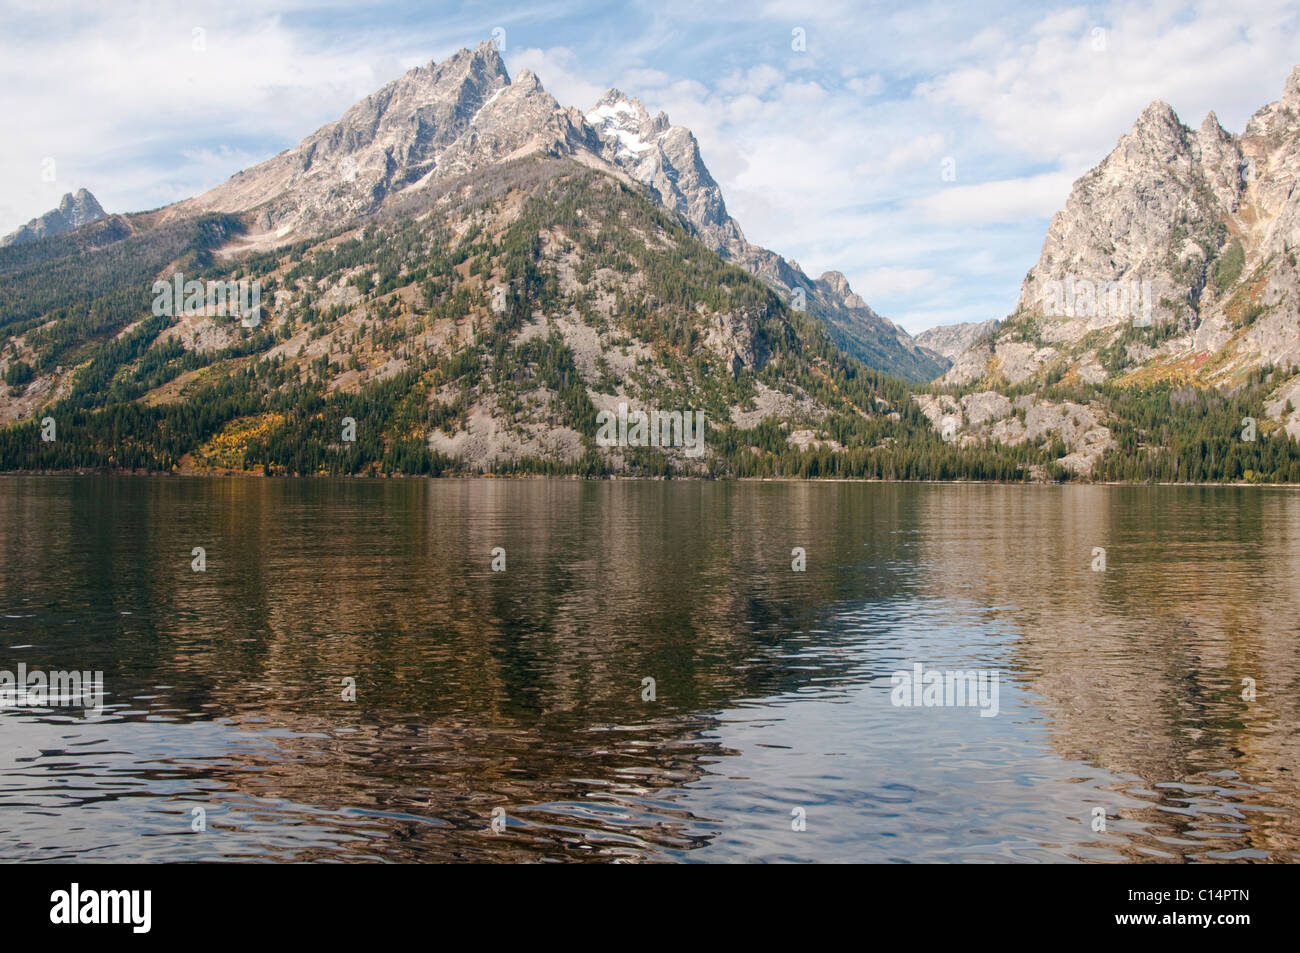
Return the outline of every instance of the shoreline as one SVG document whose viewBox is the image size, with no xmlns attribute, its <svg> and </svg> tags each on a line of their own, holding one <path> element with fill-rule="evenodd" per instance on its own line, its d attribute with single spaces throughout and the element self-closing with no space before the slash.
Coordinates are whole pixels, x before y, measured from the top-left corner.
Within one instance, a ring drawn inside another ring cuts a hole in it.
<svg viewBox="0 0 1300 953">
<path fill-rule="evenodd" d="M 194 471 L 174 472 L 131 470 L 64 469 L 60 470 L 0 470 L 0 478 L 28 476 L 108 476 L 141 477 L 300 480 L 331 480 L 522 481 L 623 482 L 703 482 L 833 484 L 928 485 L 975 486 L 1074 487 L 1106 486 L 1117 487 L 1214 487 L 1300 489 L 1300 483 L 1217 482 L 1076 481 L 922 480 L 891 480 L 862 478 L 777 476 L 771 477 L 702 476 L 680 475 L 669 477 L 618 475 L 591 477 L 567 474 L 514 474 L 470 473 L 433 476 L 418 474 L 267 474 L 250 471 Z"/>
</svg>

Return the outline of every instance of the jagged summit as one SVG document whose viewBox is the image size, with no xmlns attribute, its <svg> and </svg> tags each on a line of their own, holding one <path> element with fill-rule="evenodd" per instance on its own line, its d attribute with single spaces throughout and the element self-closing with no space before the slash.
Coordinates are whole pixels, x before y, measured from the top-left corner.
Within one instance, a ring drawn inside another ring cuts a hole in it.
<svg viewBox="0 0 1300 953">
<path fill-rule="evenodd" d="M 1203 138 L 1211 138 L 1222 141 L 1229 139 L 1230 135 L 1222 126 L 1215 111 L 1211 110 L 1206 115 L 1198 131 L 1199 135 Z"/>
<path fill-rule="evenodd" d="M 743 234 L 727 212 L 720 188 L 705 165 L 695 135 L 685 127 L 671 125 L 667 115 L 661 111 L 652 118 L 641 102 L 612 87 L 584 117 L 603 142 L 602 157 L 651 189 L 663 204 L 684 216 L 708 245 L 720 253 L 737 252 L 744 243 Z"/>
<path fill-rule="evenodd" d="M 1183 124 L 1166 102 L 1151 102 L 1108 156 L 1075 183 L 1065 208 L 1052 218 L 1038 262 L 1025 278 L 1017 308 L 991 340 L 980 341 L 958 358 L 944 380 L 960 386 L 982 379 L 1018 384 L 1050 374 L 1093 383 L 1137 373 L 1144 381 L 1173 380 L 1229 387 L 1263 364 L 1289 375 L 1300 369 L 1300 276 L 1295 257 L 1300 245 L 1300 69 L 1291 70 L 1281 99 L 1256 111 L 1239 137 L 1225 130 L 1211 111 L 1195 132 Z M 1287 412 L 1287 431 L 1300 436 L 1300 416 Z M 1300 405 L 1299 378 L 1282 389 Z"/>
<path fill-rule="evenodd" d="M 825 272 L 818 278 L 818 282 L 824 285 L 843 300 L 846 306 L 856 308 L 867 308 L 867 303 L 859 295 L 853 292 L 846 277 L 840 271 L 832 270 Z"/>
<path fill-rule="evenodd" d="M 68 232 L 106 217 L 106 213 L 93 195 L 84 187 L 73 193 L 66 193 L 56 208 L 29 222 L 9 235 L 0 240 L 0 246 L 18 244 Z"/>
<path fill-rule="evenodd" d="M 392 195 L 425 178 L 438 168 L 440 158 L 470 132 L 485 108 L 510 85 L 510 77 L 495 45 L 490 40 L 471 50 L 465 48 L 443 61 L 412 69 L 349 108 L 339 119 L 323 126 L 292 149 L 237 175 L 209 192 L 171 208 L 172 217 L 202 211 L 260 211 L 259 227 L 283 239 L 313 233 L 376 208 Z M 540 111 L 548 115 L 559 107 L 547 96 Z M 456 152 L 458 169 L 466 166 L 467 148 Z M 520 109 L 521 118 L 536 120 L 538 110 Z M 540 92 L 540 86 L 526 82 L 520 93 Z"/>
<path fill-rule="evenodd" d="M 1171 105 L 1163 100 L 1157 99 L 1149 103 L 1135 122 L 1134 129 L 1162 126 L 1178 128 L 1182 125 Z"/>
<path fill-rule="evenodd" d="M 1259 109 L 1248 121 L 1241 137 L 1245 140 L 1269 136 L 1277 133 L 1295 131 L 1300 125 L 1300 66 L 1297 66 L 1290 74 L 1284 86 L 1281 99 Z"/>
<path fill-rule="evenodd" d="M 1155 100 L 1145 108 L 1127 134 L 1120 139 L 1119 146 L 1133 153 L 1146 152 L 1158 159 L 1166 159 L 1178 150 L 1187 137 L 1188 131 L 1169 104 L 1161 100 Z"/>
<path fill-rule="evenodd" d="M 92 193 L 83 187 L 72 193 L 64 194 L 57 209 L 67 217 L 89 220 L 102 216 L 106 214 Z"/>
<path fill-rule="evenodd" d="M 671 128 L 667 114 L 661 111 L 652 118 L 638 98 L 628 96 L 616 88 L 611 88 L 584 117 L 605 138 L 615 138 L 628 155 L 635 157 L 650 151 L 654 142 L 666 134 Z"/>
<path fill-rule="evenodd" d="M 349 107 L 338 119 L 317 129 L 294 147 L 237 174 L 208 192 L 163 209 L 157 219 L 164 226 L 210 212 L 240 214 L 249 230 L 229 246 L 231 251 L 262 250 L 320 236 L 357 223 L 399 199 L 436 192 L 438 184 L 487 173 L 490 168 L 528 157 L 565 156 L 626 182 L 643 185 L 658 204 L 682 218 L 696 238 L 717 254 L 763 280 L 787 302 L 810 310 L 834 330 L 837 344 L 874 367 L 914 379 L 929 379 L 944 370 L 944 360 L 917 348 L 906 333 L 874 313 L 843 279 L 815 281 L 773 252 L 750 244 L 734 219 L 690 129 L 672 123 L 662 110 L 652 115 L 638 99 L 614 87 L 586 112 L 559 104 L 530 69 L 512 79 L 494 42 L 489 41 L 411 70 Z"/>
<path fill-rule="evenodd" d="M 860 296 L 853 292 L 843 274 L 831 271 L 814 281 L 795 263 L 749 242 L 738 224 L 728 213 L 721 189 L 705 165 L 697 139 L 687 127 L 673 125 L 662 110 L 652 117 L 639 100 L 611 87 L 583 117 L 603 143 L 602 158 L 649 188 L 663 205 L 683 216 L 706 246 L 770 284 L 787 302 L 802 303 L 829 325 L 836 344 L 870 365 L 919 381 L 941 374 L 948 362 L 942 356 L 919 348 L 905 331 L 875 313 Z"/>
</svg>

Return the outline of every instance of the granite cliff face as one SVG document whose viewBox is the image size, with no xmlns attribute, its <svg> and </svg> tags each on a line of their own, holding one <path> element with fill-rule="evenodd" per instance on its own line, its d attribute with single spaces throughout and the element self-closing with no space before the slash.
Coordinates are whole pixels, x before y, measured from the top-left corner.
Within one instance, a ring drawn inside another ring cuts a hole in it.
<svg viewBox="0 0 1300 953">
<path fill-rule="evenodd" d="M 493 43 L 485 42 L 474 50 L 463 50 L 445 61 L 415 68 L 353 106 L 338 120 L 319 129 L 294 148 L 241 173 L 206 193 L 168 208 L 164 221 L 205 212 L 256 213 L 254 240 L 268 246 L 320 234 L 373 212 L 401 192 L 530 153 L 562 154 L 591 149 L 596 143 L 576 111 L 562 109 L 527 70 L 513 84 Z"/>
<path fill-rule="evenodd" d="M 914 339 L 917 345 L 941 355 L 951 362 L 973 345 L 992 335 L 997 329 L 1000 323 L 996 318 L 982 322 L 968 322 L 931 328 L 916 335 Z"/>
<path fill-rule="evenodd" d="M 1300 362 L 1300 326 L 1294 257 L 1300 236 L 1300 71 L 1299 66 L 1287 80 L 1282 99 L 1256 112 L 1240 136 L 1225 131 L 1211 112 L 1196 131 L 1183 125 L 1165 102 L 1152 103 L 1104 161 L 1076 182 L 1065 208 L 1052 219 L 1039 260 L 1024 279 L 1017 308 L 992 339 L 958 358 L 944 380 L 961 386 L 979 380 L 1033 381 L 1055 367 L 1095 382 L 1143 373 L 1148 377 L 1180 377 L 1226 385 L 1253 367 L 1268 363 L 1290 368 Z"/>
<path fill-rule="evenodd" d="M 66 193 L 56 208 L 33 220 L 0 240 L 0 246 L 19 244 L 69 232 L 106 217 L 106 213 L 92 194 L 84 188 L 74 193 Z"/>
<path fill-rule="evenodd" d="M 1184 125 L 1165 102 L 1152 102 L 1104 160 L 1075 183 L 1065 208 L 1052 219 L 1038 261 L 1025 277 L 1016 309 L 993 333 L 956 354 L 941 383 L 951 389 L 1039 389 L 1060 384 L 1084 388 L 1194 385 L 1232 394 L 1267 368 L 1268 415 L 1291 436 L 1300 436 L 1300 412 L 1286 408 L 1300 405 L 1300 275 L 1296 261 L 1300 233 L 1300 71 L 1298 66 L 1286 80 L 1281 99 L 1257 111 L 1240 135 L 1225 131 L 1212 111 L 1196 129 Z"/>
</svg>

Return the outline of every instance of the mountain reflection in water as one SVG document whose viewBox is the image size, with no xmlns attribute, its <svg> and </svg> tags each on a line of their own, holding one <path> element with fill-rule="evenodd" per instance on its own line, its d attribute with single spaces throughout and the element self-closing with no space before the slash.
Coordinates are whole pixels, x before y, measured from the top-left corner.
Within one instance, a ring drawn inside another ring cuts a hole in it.
<svg viewBox="0 0 1300 953">
<path fill-rule="evenodd" d="M 322 480 L 0 476 L 0 669 L 103 670 L 108 707 L 95 721 L 72 709 L 0 710 L 0 858 L 7 860 L 574 860 L 1063 861 L 1300 860 L 1297 675 L 1300 670 L 1300 495 L 1273 489 L 686 482 Z M 892 706 L 890 675 L 913 667 L 999 672 L 999 710 Z M 191 570 L 192 548 L 205 548 L 206 572 Z M 507 570 L 493 573 L 490 552 L 504 547 Z M 806 549 L 807 571 L 791 570 L 793 548 Z M 505 809 L 506 831 L 491 831 L 493 808 Z M 1106 571 L 1092 571 L 1094 547 L 1105 548 Z M 356 701 L 344 701 L 344 679 L 355 679 Z M 1243 699 L 1243 679 L 1254 679 L 1256 700 Z"/>
</svg>

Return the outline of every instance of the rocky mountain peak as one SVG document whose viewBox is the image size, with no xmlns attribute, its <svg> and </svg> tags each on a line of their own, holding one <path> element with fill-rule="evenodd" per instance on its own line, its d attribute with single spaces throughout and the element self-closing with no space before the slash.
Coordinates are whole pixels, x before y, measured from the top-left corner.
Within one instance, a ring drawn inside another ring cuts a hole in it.
<svg viewBox="0 0 1300 953">
<path fill-rule="evenodd" d="M 296 147 L 241 173 L 205 194 L 172 207 L 168 214 L 178 217 L 200 211 L 242 212 L 260 209 L 258 226 L 278 239 L 315 233 L 330 225 L 371 211 L 393 194 L 438 173 L 442 157 L 454 150 L 457 159 L 450 167 L 460 172 L 477 165 L 474 157 L 475 125 L 489 104 L 513 84 L 494 42 L 487 41 L 472 49 L 462 49 L 445 60 L 412 69 L 349 108 L 338 120 L 323 126 Z M 559 106 L 548 96 L 522 113 L 514 147 L 536 131 L 522 126 L 546 121 Z M 485 137 L 491 146 L 491 159 L 509 150 L 498 121 L 497 134 Z M 528 72 L 515 95 L 516 101 L 541 90 L 535 76 Z"/>
<path fill-rule="evenodd" d="M 849 281 L 842 272 L 824 272 L 818 280 L 818 285 L 823 285 L 847 308 L 871 308 L 860 295 L 849 286 Z"/>
<path fill-rule="evenodd" d="M 1215 112 L 1211 110 L 1207 114 L 1198 131 L 1198 138 L 1202 140 L 1215 140 L 1221 142 L 1228 142 L 1232 137 L 1222 126 Z"/>
<path fill-rule="evenodd" d="M 1160 99 L 1149 104 L 1136 121 L 1124 141 L 1167 158 L 1182 151 L 1185 147 L 1187 130 L 1169 104 Z"/>
<path fill-rule="evenodd" d="M 869 308 L 864 299 L 853 291 L 845 275 L 837 270 L 825 271 L 817 280 L 817 283 L 823 286 L 846 307 L 853 308 Z"/>
<path fill-rule="evenodd" d="M 596 129 L 601 138 L 615 143 L 618 154 L 625 158 L 638 158 L 651 151 L 656 140 L 671 128 L 666 115 L 662 111 L 652 119 L 642 103 L 634 97 L 630 97 L 616 88 L 610 88 L 586 115 L 586 121 Z"/>
<path fill-rule="evenodd" d="M 652 117 L 640 101 L 616 88 L 610 88 L 584 117 L 602 143 L 601 158 L 625 171 L 632 178 L 647 186 L 664 206 L 684 216 L 699 239 L 716 252 L 766 282 L 787 302 L 801 300 L 826 322 L 836 343 L 869 364 L 919 380 L 937 375 L 944 367 L 943 359 L 917 348 L 907 333 L 875 313 L 838 272 L 829 272 L 814 282 L 796 265 L 772 251 L 750 244 L 728 212 L 720 188 L 704 163 L 696 137 L 688 128 L 672 124 L 662 110 Z"/>
<path fill-rule="evenodd" d="M 652 118 L 641 102 L 612 87 L 584 117 L 603 144 L 602 157 L 651 189 L 663 205 L 683 215 L 692 225 L 701 239 L 717 252 L 734 256 L 740 252 L 744 237 L 727 212 L 721 191 L 703 161 L 696 138 L 687 127 L 671 125 L 666 114 L 661 111 Z"/>
<path fill-rule="evenodd" d="M 610 87 L 602 97 L 598 100 L 593 109 L 598 109 L 602 106 L 611 106 L 621 102 L 638 103 L 634 97 L 630 97 L 621 90 L 616 87 Z"/>
<path fill-rule="evenodd" d="M 527 90 L 535 90 L 543 88 L 540 80 L 534 72 L 530 69 L 525 69 L 516 76 L 511 84 L 516 87 Z"/>
<path fill-rule="evenodd" d="M 1291 70 L 1282 99 L 1257 111 L 1240 137 L 1227 132 L 1212 111 L 1193 134 L 1163 101 L 1153 102 L 1101 163 L 1077 180 L 1064 209 L 1052 218 L 1038 262 L 1025 278 L 1016 310 L 996 332 L 957 358 L 945 381 L 961 385 L 989 375 L 1016 385 L 1053 369 L 1093 384 L 1140 369 L 1145 380 L 1174 379 L 1207 366 L 1202 379 L 1215 385 L 1237 380 L 1260 364 L 1300 370 L 1300 344 L 1296 332 L 1299 279 L 1293 250 L 1300 246 L 1300 69 Z M 1300 415 L 1287 423 L 1300 434 Z"/>
<path fill-rule="evenodd" d="M 818 280 L 826 284 L 833 290 L 840 294 L 846 294 L 849 290 L 849 283 L 843 273 L 835 270 L 831 270 L 823 273 Z"/>
<path fill-rule="evenodd" d="M 615 87 L 606 91 L 588 112 L 562 108 L 529 69 L 512 81 L 493 42 L 486 42 L 471 50 L 463 49 L 445 60 L 414 68 L 348 109 L 339 119 L 320 128 L 298 146 L 237 175 L 209 192 L 166 209 L 164 220 L 210 211 L 252 213 L 255 226 L 247 241 L 265 247 L 314 236 L 366 216 L 400 195 L 450 178 L 474 174 L 490 165 L 535 156 L 572 156 L 582 164 L 644 185 L 662 207 L 681 216 L 704 245 L 769 284 L 787 301 L 807 301 L 828 324 L 842 323 L 840 343 L 873 365 L 919 379 L 936 375 L 943 366 L 914 347 L 909 336 L 871 311 L 840 275 L 834 285 L 814 281 L 773 252 L 750 245 L 728 211 L 720 188 L 704 162 L 697 139 L 688 127 L 673 125 L 662 110 L 652 116 L 640 100 Z"/>
<path fill-rule="evenodd" d="M 0 240 L 0 246 L 18 244 L 68 232 L 106 217 L 106 213 L 93 195 L 83 187 L 72 193 L 66 193 L 61 199 L 57 207 L 32 221 Z"/>
<path fill-rule="evenodd" d="M 80 188 L 74 193 L 68 193 L 64 195 L 59 204 L 58 209 L 74 226 L 78 227 L 105 216 L 105 212 L 94 196 L 86 188 Z"/>
<path fill-rule="evenodd" d="M 1243 139 L 1268 138 L 1277 135 L 1288 135 L 1300 128 L 1300 64 L 1291 71 L 1284 86 L 1282 98 L 1259 109 L 1249 120 L 1243 133 Z"/>
<path fill-rule="evenodd" d="M 1150 102 L 1135 122 L 1135 128 L 1141 128 L 1159 126 L 1166 126 L 1172 128 L 1181 128 L 1181 122 L 1171 105 L 1163 100 L 1157 99 Z"/>
<path fill-rule="evenodd" d="M 472 49 L 463 48 L 441 62 L 432 59 L 426 67 L 418 67 L 408 72 L 407 76 L 414 74 L 431 77 L 437 80 L 444 80 L 448 77 L 460 76 L 467 80 L 489 81 L 494 78 L 508 84 L 510 80 L 507 69 L 494 41 L 488 40 L 482 42 Z"/>
</svg>

